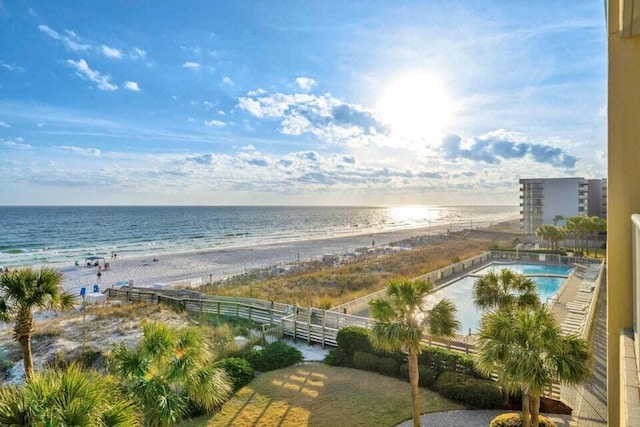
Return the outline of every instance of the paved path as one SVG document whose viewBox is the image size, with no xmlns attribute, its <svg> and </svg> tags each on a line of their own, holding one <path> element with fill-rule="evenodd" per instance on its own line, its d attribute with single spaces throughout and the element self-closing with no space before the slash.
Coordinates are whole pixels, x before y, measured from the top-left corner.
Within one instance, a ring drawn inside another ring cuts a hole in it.
<svg viewBox="0 0 640 427">
<path fill-rule="evenodd" d="M 496 416 L 507 411 L 493 410 L 459 410 L 455 411 L 448 411 L 421 415 L 421 425 L 427 426 L 450 427 L 477 427 L 488 426 L 491 420 Z M 554 420 L 559 427 L 569 427 L 568 416 L 542 414 Z M 396 427 L 412 427 L 412 420 L 407 420 Z"/>
</svg>

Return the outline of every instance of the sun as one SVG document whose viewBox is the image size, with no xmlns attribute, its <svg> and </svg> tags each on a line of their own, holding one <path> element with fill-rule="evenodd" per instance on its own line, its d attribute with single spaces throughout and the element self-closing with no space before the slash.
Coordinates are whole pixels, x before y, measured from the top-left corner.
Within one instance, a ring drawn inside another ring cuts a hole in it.
<svg viewBox="0 0 640 427">
<path fill-rule="evenodd" d="M 449 120 L 451 111 L 451 104 L 448 94 L 444 85 L 435 75 L 423 72 L 413 72 L 394 79 L 385 90 L 379 102 L 378 107 L 383 119 L 390 127 L 393 136 L 411 140 L 422 140 L 430 143 L 439 139 Z"/>
</svg>

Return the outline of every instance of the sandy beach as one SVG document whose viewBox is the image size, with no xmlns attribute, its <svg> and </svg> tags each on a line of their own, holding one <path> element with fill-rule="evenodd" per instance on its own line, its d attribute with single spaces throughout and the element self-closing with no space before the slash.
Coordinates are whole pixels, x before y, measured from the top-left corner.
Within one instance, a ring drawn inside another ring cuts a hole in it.
<svg viewBox="0 0 640 427">
<path fill-rule="evenodd" d="M 94 284 L 99 284 L 102 289 L 116 285 L 116 282 L 133 280 L 135 286 L 149 287 L 156 283 L 190 282 L 197 285 L 203 278 L 218 280 L 253 269 L 297 262 L 298 258 L 302 261 L 321 258 L 324 254 L 339 254 L 353 251 L 358 248 L 384 245 L 417 236 L 433 235 L 446 233 L 447 226 L 399 230 L 370 234 L 291 242 L 285 243 L 179 253 L 126 257 L 118 256 L 114 261 L 107 256 L 106 260 L 110 265 L 109 270 L 101 271 L 100 282 L 97 278 L 98 268 L 82 266 L 76 267 L 65 262 L 52 265 L 64 273 L 64 288 L 75 294 L 79 294 L 80 288 L 85 287 L 90 291 Z"/>
</svg>

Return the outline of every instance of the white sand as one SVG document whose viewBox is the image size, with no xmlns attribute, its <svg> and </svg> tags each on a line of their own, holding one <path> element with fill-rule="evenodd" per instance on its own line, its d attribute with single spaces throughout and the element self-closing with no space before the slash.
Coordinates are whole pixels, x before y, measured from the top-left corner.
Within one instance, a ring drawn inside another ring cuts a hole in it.
<svg viewBox="0 0 640 427">
<path fill-rule="evenodd" d="M 98 283 L 101 288 L 110 287 L 122 280 L 133 280 L 135 286 L 149 287 L 155 283 L 190 282 L 197 286 L 202 280 L 209 281 L 209 274 L 215 280 L 241 273 L 246 270 L 296 262 L 299 254 L 300 260 L 318 259 L 327 254 L 339 254 L 349 252 L 362 247 L 371 247 L 374 240 L 377 247 L 412 237 L 446 232 L 446 226 L 437 229 L 434 227 L 352 236 L 245 247 L 181 253 L 150 255 L 124 258 L 119 255 L 116 260 L 106 259 L 110 264 L 110 269 L 102 272 L 101 281 L 97 283 L 97 267 L 75 267 L 65 263 L 52 265 L 64 273 L 64 288 L 77 295 L 81 287 L 86 287 L 90 293 L 94 284 Z M 151 260 L 158 258 L 157 263 Z"/>
</svg>

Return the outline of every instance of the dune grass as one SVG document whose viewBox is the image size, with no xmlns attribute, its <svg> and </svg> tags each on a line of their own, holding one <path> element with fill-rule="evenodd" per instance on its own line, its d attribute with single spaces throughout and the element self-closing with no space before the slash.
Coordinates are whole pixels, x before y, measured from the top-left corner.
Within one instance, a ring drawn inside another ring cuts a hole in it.
<svg viewBox="0 0 640 427">
<path fill-rule="evenodd" d="M 343 425 L 356 426 L 393 425 L 411 418 L 410 385 L 406 382 L 374 373 L 347 368 L 333 367 L 319 363 L 306 363 L 262 374 L 235 394 L 218 413 L 197 418 L 180 424 L 184 427 L 227 426 L 336 426 Z M 421 412 L 433 412 L 464 408 L 428 390 L 421 389 Z"/>
<path fill-rule="evenodd" d="M 234 277 L 226 287 L 212 286 L 202 288 L 203 292 L 232 296 L 251 296 L 266 300 L 272 300 L 285 303 L 328 308 L 357 298 L 382 289 L 390 279 L 412 278 L 449 265 L 456 259 L 464 259 L 486 251 L 493 245 L 509 245 L 512 238 L 501 235 L 494 237 L 487 233 L 478 238 L 463 236 L 454 236 L 426 246 L 407 251 L 376 257 L 366 257 L 357 261 L 336 267 L 329 267 L 318 262 L 309 263 L 308 270 L 285 275 L 262 277 L 248 275 Z"/>
</svg>

